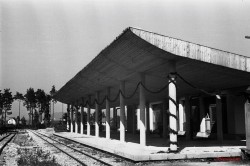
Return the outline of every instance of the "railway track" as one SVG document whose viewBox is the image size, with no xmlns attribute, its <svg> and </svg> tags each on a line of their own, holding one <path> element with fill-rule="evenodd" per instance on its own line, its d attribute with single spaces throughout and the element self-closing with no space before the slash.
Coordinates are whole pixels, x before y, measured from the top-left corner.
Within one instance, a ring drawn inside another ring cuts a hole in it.
<svg viewBox="0 0 250 166">
<path fill-rule="evenodd" d="M 16 134 L 17 133 L 9 133 L 11 134 L 6 134 L 6 135 L 1 137 L 0 140 L 0 156 L 2 152 L 6 145 L 13 139 Z"/>
<path fill-rule="evenodd" d="M 53 136 L 53 137 L 37 132 L 31 131 L 30 129 L 31 132 L 49 144 L 68 156 L 82 165 L 104 165 L 110 166 L 117 165 L 124 165 L 124 162 L 126 162 L 126 165 L 134 165 L 134 164 L 121 158 L 99 151 L 71 141 L 57 137 Z M 93 164 L 90 164 L 91 160 Z"/>
</svg>

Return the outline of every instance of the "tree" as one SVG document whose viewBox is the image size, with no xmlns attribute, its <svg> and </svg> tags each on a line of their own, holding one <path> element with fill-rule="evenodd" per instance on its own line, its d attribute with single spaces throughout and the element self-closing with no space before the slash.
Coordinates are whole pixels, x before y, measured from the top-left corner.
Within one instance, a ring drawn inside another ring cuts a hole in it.
<svg viewBox="0 0 250 166">
<path fill-rule="evenodd" d="M 52 124 L 54 121 L 54 104 L 57 102 L 54 98 L 54 96 L 56 93 L 57 92 L 55 88 L 55 85 L 53 85 L 51 90 L 50 93 L 52 100 L 52 111 L 53 109 L 52 118 Z"/>
<path fill-rule="evenodd" d="M 27 109 L 27 111 L 30 111 L 31 119 L 31 126 L 33 123 L 33 111 L 36 107 L 37 103 L 35 93 L 33 88 L 29 88 L 24 96 L 24 105 Z"/>
<path fill-rule="evenodd" d="M 39 123 L 39 114 L 35 108 L 34 113 L 34 123 L 33 125 L 36 129 Z"/>
<path fill-rule="evenodd" d="M 0 115 L 2 115 L 1 125 L 3 125 L 3 95 L 0 89 Z"/>
<path fill-rule="evenodd" d="M 44 119 L 45 125 L 46 127 L 50 125 L 50 116 L 51 118 L 50 111 L 50 106 L 51 96 L 47 94 L 46 95 L 46 100 L 44 108 Z"/>
<path fill-rule="evenodd" d="M 2 115 L 1 125 L 3 125 L 3 95 L 0 89 L 0 115 Z"/>
<path fill-rule="evenodd" d="M 13 101 L 14 100 L 12 96 L 12 92 L 10 92 L 10 89 L 4 89 L 4 93 L 2 95 L 3 109 L 5 113 L 5 125 L 6 123 L 6 115 L 7 111 L 11 110 L 12 105 Z"/>
<path fill-rule="evenodd" d="M 18 120 L 17 124 L 19 124 L 20 118 L 20 104 L 22 100 L 23 102 L 24 98 L 23 94 L 22 94 L 18 92 L 16 92 L 16 95 L 14 97 L 15 100 L 18 100 L 19 104 L 19 118 L 16 120 Z"/>
<path fill-rule="evenodd" d="M 43 91 L 45 90 L 38 89 L 35 93 L 38 107 L 39 109 L 39 122 L 42 122 L 42 114 L 45 110 L 46 96 L 45 92 Z"/>
</svg>

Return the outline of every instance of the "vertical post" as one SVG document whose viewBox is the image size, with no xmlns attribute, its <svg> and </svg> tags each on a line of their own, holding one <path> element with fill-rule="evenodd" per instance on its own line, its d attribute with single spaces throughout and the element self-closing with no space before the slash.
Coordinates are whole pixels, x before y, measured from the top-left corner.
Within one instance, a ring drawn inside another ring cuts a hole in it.
<svg viewBox="0 0 250 166">
<path fill-rule="evenodd" d="M 95 102 L 95 136 L 98 137 L 99 137 L 99 104 L 98 106 L 97 102 Z M 95 98 L 98 102 L 99 100 L 99 92 L 96 92 L 96 97 Z"/>
<path fill-rule="evenodd" d="M 121 142 L 125 142 L 125 103 L 124 98 L 120 92 L 120 140 Z M 125 81 L 121 81 L 120 84 L 120 90 L 124 95 L 125 93 Z"/>
<path fill-rule="evenodd" d="M 106 96 L 107 94 L 106 101 L 106 138 L 109 139 L 110 139 L 110 107 L 108 99 L 110 96 L 110 88 L 107 88 Z"/>
<path fill-rule="evenodd" d="M 78 105 L 79 104 L 75 105 L 75 133 L 78 133 Z M 77 103 L 78 103 L 78 102 L 77 101 Z"/>
<path fill-rule="evenodd" d="M 150 120 L 149 119 L 150 125 L 150 131 L 154 131 L 155 127 L 154 129 L 154 114 L 152 106 L 152 104 L 150 104 L 149 108 L 150 106 L 149 110 L 149 114 Z"/>
<path fill-rule="evenodd" d="M 246 136 L 246 147 L 249 152 L 250 150 L 250 104 L 248 100 L 245 102 L 245 122 Z"/>
<path fill-rule="evenodd" d="M 216 113 L 217 119 L 216 117 L 217 129 L 217 140 L 222 142 L 223 140 L 223 128 L 222 123 L 223 125 L 222 120 L 223 122 L 222 115 L 222 103 L 221 99 L 220 99 L 216 97 Z"/>
<path fill-rule="evenodd" d="M 81 130 L 80 128 L 80 134 L 83 134 L 84 130 L 84 116 L 83 118 L 84 114 L 84 108 L 85 107 L 81 106 L 81 122 L 80 126 Z"/>
<path fill-rule="evenodd" d="M 70 132 L 73 133 L 73 105 L 72 103 L 71 108 L 70 113 L 71 111 L 70 115 L 71 113 L 71 117 L 70 118 L 71 120 L 70 129 L 71 127 Z"/>
<path fill-rule="evenodd" d="M 139 103 L 140 101 L 139 107 L 140 105 L 140 125 L 139 123 L 140 127 L 140 145 L 145 146 L 146 144 L 146 134 L 145 117 L 145 106 L 146 102 L 145 95 L 145 91 L 143 87 L 141 85 L 140 87 L 140 93 L 139 95 L 140 99 Z M 141 73 L 140 74 L 140 79 L 142 84 L 145 85 L 145 75 Z"/>
<path fill-rule="evenodd" d="M 183 126 L 184 120 L 184 113 L 183 100 L 180 100 L 179 103 L 179 131 L 180 135 L 183 135 L 184 131 L 184 124 Z"/>
<path fill-rule="evenodd" d="M 87 113 L 87 135 L 90 136 L 90 107 L 91 99 L 91 95 L 88 96 L 88 100 Z"/>
<path fill-rule="evenodd" d="M 177 151 L 177 121 L 176 116 L 177 118 L 176 94 L 176 78 L 175 74 L 169 74 L 169 87 L 168 85 L 169 93 L 169 98 L 172 100 L 169 100 L 169 110 L 170 114 L 169 117 L 170 135 L 170 150 L 173 151 Z M 168 63 L 170 64 L 170 72 L 176 72 L 176 63 L 172 61 L 172 62 Z"/>
<path fill-rule="evenodd" d="M 70 123 L 70 104 L 67 104 L 67 131 L 69 131 L 70 127 L 69 129 Z"/>
<path fill-rule="evenodd" d="M 146 105 L 146 132 L 149 133 L 150 129 L 150 120 L 149 115 L 150 117 L 149 112 L 149 102 L 147 102 Z"/>
</svg>

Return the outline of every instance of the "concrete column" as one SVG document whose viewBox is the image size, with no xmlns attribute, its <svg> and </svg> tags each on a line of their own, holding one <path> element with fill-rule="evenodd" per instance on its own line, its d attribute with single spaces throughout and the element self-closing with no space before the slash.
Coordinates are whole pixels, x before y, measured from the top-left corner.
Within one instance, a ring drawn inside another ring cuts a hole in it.
<svg viewBox="0 0 250 166">
<path fill-rule="evenodd" d="M 149 119 L 150 127 L 150 131 L 154 131 L 155 130 L 154 125 L 154 121 L 155 117 L 154 119 L 155 116 L 152 108 L 152 104 L 151 102 L 149 110 L 149 114 L 150 120 Z"/>
<path fill-rule="evenodd" d="M 140 145 L 146 146 L 144 145 L 146 145 L 146 130 L 145 117 L 146 105 L 145 90 L 141 85 L 140 87 L 140 95 L 139 93 L 140 99 L 139 103 L 140 111 L 140 124 L 139 122 L 140 128 Z M 141 81 L 144 86 L 145 84 L 145 75 L 141 73 L 140 76 Z"/>
<path fill-rule="evenodd" d="M 78 118 L 78 105 L 76 105 L 75 108 L 75 133 L 78 133 L 78 120 L 77 122 Z"/>
<path fill-rule="evenodd" d="M 177 151 L 177 118 L 176 120 L 177 114 L 177 107 L 175 103 L 176 103 L 176 76 L 172 74 L 170 74 L 169 77 L 169 87 L 168 85 L 169 93 L 169 98 L 173 99 L 171 100 L 169 100 L 169 110 L 170 114 L 169 115 L 169 119 L 170 133 L 170 150 L 173 151 Z M 176 66 L 175 62 L 171 62 L 170 64 L 169 62 L 170 68 L 170 72 L 175 72 L 176 70 Z"/>
<path fill-rule="evenodd" d="M 190 140 L 191 138 L 191 109 L 190 100 L 189 96 L 186 96 L 185 99 L 185 111 L 184 109 L 186 117 L 185 132 L 186 136 L 186 140 Z"/>
<path fill-rule="evenodd" d="M 120 96 L 120 141 L 125 142 L 125 101 L 123 96 L 122 95 L 121 93 Z M 125 81 L 121 81 L 120 84 L 120 89 L 123 94 L 125 94 Z"/>
<path fill-rule="evenodd" d="M 217 140 L 219 141 L 223 141 L 223 125 L 221 124 L 223 124 L 222 120 L 223 122 L 222 115 L 222 102 L 220 98 L 219 100 L 216 96 L 216 114 L 217 118 L 216 116 L 217 130 Z"/>
<path fill-rule="evenodd" d="M 84 108 L 85 107 L 81 106 L 81 119 L 80 130 L 80 134 L 83 134 L 84 132 Z"/>
<path fill-rule="evenodd" d="M 205 116 L 205 108 L 204 99 L 203 97 L 199 97 L 199 103 L 200 119 L 200 130 L 197 134 L 196 136 L 199 137 L 205 137 L 207 138 L 209 136 L 206 132 L 206 126 L 205 122 L 206 124 L 205 118 L 206 114 Z"/>
<path fill-rule="evenodd" d="M 90 128 L 91 130 L 90 126 L 91 128 L 90 123 L 90 105 L 91 101 L 91 97 L 89 94 L 88 99 L 88 103 L 89 103 L 87 107 L 87 135 L 90 136 Z"/>
<path fill-rule="evenodd" d="M 147 101 L 146 106 L 146 132 L 149 133 L 150 129 L 150 118 L 149 115 L 150 117 L 149 112 L 149 104 Z"/>
<path fill-rule="evenodd" d="M 71 105 L 67 104 L 67 130 L 68 132 L 70 130 L 70 126 L 69 128 L 70 124 L 70 106 Z"/>
<path fill-rule="evenodd" d="M 95 136 L 98 137 L 99 137 L 99 106 L 96 102 L 95 104 Z M 99 100 L 99 92 L 96 92 L 96 97 L 95 97 L 98 102 Z"/>
<path fill-rule="evenodd" d="M 245 122 L 246 136 L 246 147 L 249 152 L 250 150 L 250 105 L 249 101 L 246 101 L 245 104 Z"/>
<path fill-rule="evenodd" d="M 71 105 L 71 111 L 70 109 L 71 118 L 70 116 L 71 121 L 70 128 L 70 132 L 73 133 L 73 105 Z"/>
<path fill-rule="evenodd" d="M 110 107 L 108 99 L 110 96 L 110 88 L 107 88 L 106 96 L 107 94 L 106 103 L 106 138 L 109 139 L 110 139 Z"/>
<path fill-rule="evenodd" d="M 177 132 L 181 135 L 184 135 L 185 131 L 184 133 L 184 105 L 183 107 L 184 103 L 183 100 L 179 100 L 179 132 Z"/>
</svg>

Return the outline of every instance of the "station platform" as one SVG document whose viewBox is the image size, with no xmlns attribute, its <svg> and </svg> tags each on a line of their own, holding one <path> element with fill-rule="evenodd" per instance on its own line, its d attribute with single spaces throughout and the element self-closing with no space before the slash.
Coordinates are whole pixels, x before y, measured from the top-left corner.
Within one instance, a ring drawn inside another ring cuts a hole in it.
<svg viewBox="0 0 250 166">
<path fill-rule="evenodd" d="M 120 156 L 131 160 L 136 162 L 141 161 L 169 160 L 188 159 L 214 158 L 231 157 L 241 157 L 241 148 L 245 148 L 245 141 L 235 140 L 224 140 L 222 144 L 215 140 L 195 140 L 189 141 L 180 138 L 178 141 L 178 152 L 174 153 L 169 152 L 168 142 L 166 138 L 159 138 L 152 136 L 147 136 L 147 146 L 141 146 L 138 142 L 138 135 L 126 134 L 126 142 L 121 142 L 117 139 L 113 138 L 120 134 L 111 134 L 111 139 L 107 139 L 103 137 L 88 136 L 84 134 L 79 134 L 67 132 L 58 132 L 53 134 L 79 143 L 85 145 Z"/>
</svg>

